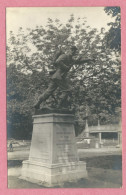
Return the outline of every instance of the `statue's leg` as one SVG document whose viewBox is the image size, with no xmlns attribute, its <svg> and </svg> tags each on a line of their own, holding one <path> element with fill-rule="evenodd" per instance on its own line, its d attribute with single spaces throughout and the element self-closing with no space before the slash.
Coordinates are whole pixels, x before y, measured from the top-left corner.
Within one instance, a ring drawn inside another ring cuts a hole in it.
<svg viewBox="0 0 126 195">
<path fill-rule="evenodd" d="M 68 102 L 66 102 L 69 95 L 69 91 L 63 91 L 61 96 L 59 97 L 61 98 L 59 102 L 59 106 L 62 107 L 66 107 L 66 103 Z"/>
<path fill-rule="evenodd" d="M 67 102 L 66 104 L 67 100 L 68 96 L 69 96 L 71 89 L 70 91 L 70 86 L 68 85 L 68 81 L 63 79 L 63 80 L 58 83 L 58 85 L 60 89 L 62 92 L 61 96 L 60 97 L 59 106 L 62 107 L 66 107 L 66 106 Z"/>
<path fill-rule="evenodd" d="M 39 96 L 39 98 L 38 102 L 33 106 L 37 109 L 41 108 L 40 107 L 40 104 L 50 97 L 51 94 L 56 90 L 57 86 L 56 82 L 53 80 L 52 80 L 49 85 L 49 86 L 43 94 Z"/>
</svg>

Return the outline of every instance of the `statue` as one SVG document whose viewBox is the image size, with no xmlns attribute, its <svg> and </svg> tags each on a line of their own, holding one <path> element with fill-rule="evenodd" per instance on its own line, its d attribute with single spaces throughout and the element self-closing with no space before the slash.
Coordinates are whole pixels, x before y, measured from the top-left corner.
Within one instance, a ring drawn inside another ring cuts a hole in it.
<svg viewBox="0 0 126 195">
<path fill-rule="evenodd" d="M 51 80 L 49 85 L 45 92 L 41 95 L 40 96 L 37 103 L 34 106 L 35 109 L 40 109 L 40 105 L 43 101 L 43 103 L 52 95 L 55 90 L 59 87 L 59 88 L 62 92 L 61 99 L 59 103 L 59 106 L 62 107 L 65 105 L 65 102 L 67 98 L 69 95 L 70 91 L 70 87 L 68 82 L 66 78 L 67 74 L 73 65 L 78 64 L 88 63 L 95 60 L 91 59 L 84 59 L 80 58 L 76 59 L 72 58 L 76 55 L 77 49 L 77 47 L 76 46 L 72 46 L 70 49 L 69 53 L 67 54 L 60 53 L 58 57 L 57 55 L 57 58 L 54 63 L 55 67 L 56 70 L 52 72 Z"/>
</svg>

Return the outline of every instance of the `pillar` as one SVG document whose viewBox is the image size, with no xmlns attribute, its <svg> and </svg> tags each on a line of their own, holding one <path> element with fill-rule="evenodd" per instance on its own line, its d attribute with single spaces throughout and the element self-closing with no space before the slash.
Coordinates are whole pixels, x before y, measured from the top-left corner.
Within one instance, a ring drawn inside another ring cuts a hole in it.
<svg viewBox="0 0 126 195">
<path fill-rule="evenodd" d="M 102 140 L 101 135 L 102 135 L 100 131 L 99 136 L 99 142 L 100 144 Z"/>
</svg>

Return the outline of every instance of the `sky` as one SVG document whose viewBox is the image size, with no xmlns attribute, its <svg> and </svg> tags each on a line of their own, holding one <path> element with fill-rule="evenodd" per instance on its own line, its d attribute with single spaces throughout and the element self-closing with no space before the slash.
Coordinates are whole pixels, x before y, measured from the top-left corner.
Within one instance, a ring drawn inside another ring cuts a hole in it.
<svg viewBox="0 0 126 195">
<path fill-rule="evenodd" d="M 6 8 L 6 25 L 7 37 L 10 31 L 12 31 L 17 34 L 19 27 L 21 27 L 25 30 L 28 28 L 34 28 L 34 27 L 43 25 L 43 26 L 47 24 L 47 20 L 48 18 L 55 19 L 57 18 L 58 19 L 63 23 L 65 23 L 69 18 L 71 14 L 74 14 L 75 18 L 81 17 L 80 18 L 86 17 L 87 19 L 87 25 L 88 25 L 92 28 L 97 28 L 100 32 L 100 30 L 103 26 L 107 31 L 108 28 L 107 23 L 113 21 L 113 18 L 112 18 L 105 13 L 104 8 L 105 7 L 19 7 L 14 8 L 8 7 L 10 8 Z"/>
</svg>

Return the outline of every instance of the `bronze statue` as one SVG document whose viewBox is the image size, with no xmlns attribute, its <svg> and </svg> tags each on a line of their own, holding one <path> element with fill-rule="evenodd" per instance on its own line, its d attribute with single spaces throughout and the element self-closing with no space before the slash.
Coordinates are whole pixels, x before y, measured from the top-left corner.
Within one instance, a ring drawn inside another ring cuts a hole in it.
<svg viewBox="0 0 126 195">
<path fill-rule="evenodd" d="M 53 73 L 51 77 L 51 80 L 49 85 L 45 92 L 41 95 L 40 96 L 38 101 L 34 106 L 35 109 L 39 109 L 41 103 L 46 101 L 55 90 L 59 87 L 62 92 L 61 100 L 59 104 L 62 106 L 64 103 L 64 102 L 68 96 L 68 95 L 70 91 L 70 87 L 68 83 L 66 78 L 67 74 L 73 65 L 77 64 L 88 63 L 94 60 L 92 59 L 81 59 L 83 58 L 74 59 L 73 56 L 75 56 L 77 49 L 77 47 L 73 46 L 72 46 L 68 54 L 63 54 L 59 55 L 57 59 L 56 59 L 54 64 L 56 68 L 56 69 Z"/>
</svg>

